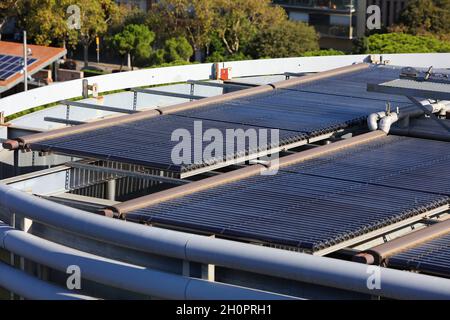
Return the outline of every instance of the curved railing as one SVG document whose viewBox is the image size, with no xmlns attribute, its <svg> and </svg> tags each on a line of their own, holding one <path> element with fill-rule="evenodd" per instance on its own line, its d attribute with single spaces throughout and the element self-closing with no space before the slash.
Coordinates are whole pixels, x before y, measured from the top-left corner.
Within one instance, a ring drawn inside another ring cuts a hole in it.
<svg viewBox="0 0 450 320">
<path fill-rule="evenodd" d="M 183 82 L 189 80 L 202 80 L 211 79 L 215 73 L 215 64 L 207 63 L 161 68 L 145 69 L 134 71 L 104 75 L 87 78 L 90 84 L 97 84 L 100 93 L 137 87 Z M 219 67 L 231 67 L 233 77 L 241 77 L 280 74 L 287 72 L 318 72 L 340 67 L 357 62 L 367 61 L 368 55 L 348 55 L 343 56 L 309 57 L 253 60 L 219 63 Z M 82 96 L 82 79 L 56 83 L 55 84 L 16 94 L 0 99 L 0 112 L 7 116 L 35 107 Z M 433 54 L 393 54 L 383 55 L 383 60 L 389 60 L 391 64 L 418 67 L 434 66 L 436 68 L 449 68 L 450 53 L 435 53 Z"/>
</svg>

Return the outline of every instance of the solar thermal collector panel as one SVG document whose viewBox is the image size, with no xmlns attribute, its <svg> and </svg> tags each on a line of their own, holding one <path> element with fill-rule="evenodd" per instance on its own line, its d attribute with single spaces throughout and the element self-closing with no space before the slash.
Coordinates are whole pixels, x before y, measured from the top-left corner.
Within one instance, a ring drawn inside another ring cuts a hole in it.
<svg viewBox="0 0 450 320">
<path fill-rule="evenodd" d="M 190 229 L 214 234 L 298 247 L 315 252 L 414 217 L 441 206 L 448 206 L 450 191 L 441 177 L 442 162 L 450 156 L 450 144 L 443 142 L 391 136 L 362 145 L 336 152 L 297 164 L 282 168 L 278 174 L 273 176 L 255 176 L 127 213 L 127 219 Z M 411 179 L 411 173 L 424 172 L 418 179 Z"/>
</svg>

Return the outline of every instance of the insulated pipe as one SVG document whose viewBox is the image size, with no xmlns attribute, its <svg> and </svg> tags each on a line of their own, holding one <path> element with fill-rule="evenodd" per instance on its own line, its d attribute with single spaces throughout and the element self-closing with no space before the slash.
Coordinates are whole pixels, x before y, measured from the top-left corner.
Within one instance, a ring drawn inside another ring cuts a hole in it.
<svg viewBox="0 0 450 320">
<path fill-rule="evenodd" d="M 277 167 L 283 167 L 317 157 L 327 153 L 333 152 L 359 144 L 366 143 L 374 139 L 385 137 L 384 132 L 376 131 L 331 144 L 308 150 L 281 158 L 271 162 L 266 166 L 259 164 L 247 167 L 183 185 L 128 201 L 119 204 L 102 211 L 102 214 L 109 217 L 114 216 L 122 218 L 129 212 L 175 198 L 190 194 L 249 177 Z"/>
<path fill-rule="evenodd" d="M 162 114 L 168 114 L 183 110 L 205 106 L 210 104 L 223 102 L 235 99 L 272 91 L 272 87 L 268 85 L 264 85 L 235 92 L 228 93 L 223 95 L 210 97 L 196 101 L 183 103 L 159 109 L 155 109 L 139 112 L 135 114 L 113 117 L 76 126 L 62 128 L 45 132 L 29 135 L 18 138 L 15 140 L 7 140 L 3 142 L 3 146 L 5 149 L 14 150 L 20 148 L 27 148 L 31 144 L 41 141 L 85 132 L 100 129 L 107 127 L 129 123 L 159 116 Z"/>
<path fill-rule="evenodd" d="M 272 86 L 276 89 L 282 89 L 297 85 L 310 83 L 311 82 L 320 80 L 335 76 L 341 75 L 353 72 L 364 70 L 369 68 L 370 64 L 364 63 L 357 63 L 352 65 L 338 68 L 313 74 L 308 75 L 298 78 L 293 78 L 288 80 L 277 82 L 270 84 Z"/>
<path fill-rule="evenodd" d="M 21 148 L 27 148 L 30 144 L 45 140 L 57 138 L 59 137 L 77 134 L 93 130 L 97 130 L 115 125 L 119 125 L 127 123 L 159 116 L 161 114 L 156 110 L 149 110 L 129 115 L 112 117 L 79 125 L 70 127 L 65 127 L 53 130 L 25 136 L 17 138 L 16 140 L 7 140 L 3 142 L 3 147 L 6 149 L 13 150 Z"/>
<path fill-rule="evenodd" d="M 450 233 L 450 219 L 444 221 L 408 234 L 372 248 L 356 255 L 353 257 L 353 261 L 368 264 L 375 264 L 379 265 L 385 261 L 389 257 L 397 253 L 419 245 L 422 243 L 435 239 Z"/>
<path fill-rule="evenodd" d="M 0 262 L 0 286 L 7 290 L 27 299 L 34 300 L 95 300 L 97 299 L 87 296 L 74 294 L 74 292 L 38 279 L 24 272 Z"/>
<path fill-rule="evenodd" d="M 90 254 L 45 240 L 22 231 L 16 230 L 0 222 L 0 241 L 1 247 L 20 256 L 60 271 L 65 272 L 69 266 L 75 265 L 80 268 L 82 278 L 106 285 L 146 295 L 169 299 L 182 299 L 193 300 L 197 299 L 254 300 L 295 299 L 293 297 L 242 287 L 221 283 L 207 281 L 154 270 Z"/>
<path fill-rule="evenodd" d="M 0 185 L 0 204 L 9 211 L 21 214 L 26 217 L 57 228 L 61 230 L 111 244 L 144 252 L 206 264 L 210 264 L 314 284 L 398 299 L 450 299 L 450 280 L 407 272 L 383 268 L 379 269 L 382 282 L 381 290 L 368 289 L 367 282 L 369 275 L 367 266 L 351 262 L 249 244 L 146 226 L 103 217 L 42 199 L 4 185 Z"/>
<path fill-rule="evenodd" d="M 368 116 L 367 121 L 369 130 L 374 131 L 380 129 L 386 133 L 390 132 L 392 124 L 396 123 L 398 121 L 407 117 L 417 117 L 422 115 L 426 112 L 416 106 L 411 106 L 409 107 L 405 107 L 399 114 L 395 113 L 380 112 L 371 114 Z M 438 113 L 441 115 L 445 115 L 450 109 L 450 101 L 431 102 L 430 100 L 424 100 L 419 102 L 423 107 L 426 110 L 430 113 Z"/>
<path fill-rule="evenodd" d="M 390 133 L 395 135 L 406 136 L 425 139 L 429 139 L 433 140 L 450 142 L 450 133 L 444 134 L 443 133 L 429 132 L 420 129 L 408 128 L 392 128 L 390 132 Z"/>
<path fill-rule="evenodd" d="M 199 100 L 191 102 L 187 102 L 158 109 L 163 114 L 170 114 L 186 110 L 205 106 L 217 103 L 221 103 L 235 99 L 243 98 L 259 94 L 273 91 L 273 87 L 269 85 L 263 85 L 259 86 L 237 91 L 228 93 L 221 95 L 214 96 Z"/>
<path fill-rule="evenodd" d="M 377 113 L 373 113 L 369 115 L 367 120 L 368 124 L 368 127 L 370 131 L 374 131 L 378 130 L 378 121 L 387 114 L 385 113 L 387 112 L 379 112 Z"/>
<path fill-rule="evenodd" d="M 370 64 L 362 63 L 352 65 L 334 69 L 302 77 L 269 84 L 270 85 L 263 85 L 251 88 L 233 92 L 224 95 L 211 97 L 193 102 L 189 102 L 159 109 L 164 114 L 169 114 L 214 103 L 219 103 L 235 99 L 247 97 L 253 95 L 269 92 L 275 89 L 287 88 L 291 86 L 313 82 L 334 76 L 341 75 L 357 71 L 363 70 L 368 68 Z"/>
<path fill-rule="evenodd" d="M 379 123 L 379 129 L 387 134 L 389 133 L 391 128 L 392 124 L 396 123 L 399 119 L 399 115 L 396 113 L 390 113 L 381 119 Z"/>
<path fill-rule="evenodd" d="M 197 192 L 221 185 L 246 178 L 255 175 L 259 174 L 267 168 L 260 164 L 255 165 L 249 166 L 238 170 L 232 171 L 219 175 L 186 184 L 138 198 L 127 201 L 122 204 L 116 205 L 100 211 L 100 214 L 110 217 L 117 217 L 125 220 L 126 213 L 151 205 L 154 205 L 168 200 Z"/>
</svg>

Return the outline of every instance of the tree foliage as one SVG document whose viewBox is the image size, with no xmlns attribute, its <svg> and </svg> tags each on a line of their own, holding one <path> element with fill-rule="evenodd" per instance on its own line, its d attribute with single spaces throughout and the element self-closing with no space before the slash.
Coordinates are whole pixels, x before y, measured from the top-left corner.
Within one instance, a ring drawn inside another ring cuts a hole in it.
<svg viewBox="0 0 450 320">
<path fill-rule="evenodd" d="M 270 0 L 213 0 L 216 15 L 215 24 L 215 30 L 223 43 L 228 53 L 232 55 L 242 51 L 241 47 L 250 43 L 260 30 L 275 26 L 286 21 L 287 17 L 286 12 L 280 6 L 272 6 Z"/>
<path fill-rule="evenodd" d="M 213 26 L 213 22 L 216 17 L 212 11 L 214 1 L 208 0 L 161 0 L 152 7 L 149 19 L 149 24 L 156 33 L 158 37 L 158 43 L 164 44 L 170 38 L 183 36 L 189 41 L 194 50 L 198 51 L 204 48 L 208 45 Z"/>
<path fill-rule="evenodd" d="M 441 40 L 428 36 L 416 36 L 408 34 L 396 33 L 390 33 L 388 34 L 376 34 L 367 38 L 368 44 L 368 49 L 370 53 L 420 53 L 443 52 L 450 52 L 450 42 Z"/>
<path fill-rule="evenodd" d="M 164 60 L 169 63 L 171 63 L 179 61 L 183 61 L 188 62 L 193 54 L 193 49 L 189 42 L 188 42 L 186 38 L 182 37 L 176 37 L 178 38 L 173 38 L 166 40 L 164 48 Z"/>
<path fill-rule="evenodd" d="M 0 38 L 1 40 L 1 35 L 3 28 L 11 17 L 15 16 L 17 12 L 17 8 L 19 0 L 1 0 L 0 3 Z"/>
<path fill-rule="evenodd" d="M 114 46 L 117 50 L 120 55 L 123 56 L 130 54 L 131 56 L 132 64 L 136 58 L 141 59 L 149 58 L 151 54 L 152 50 L 151 45 L 155 38 L 155 34 L 145 25 L 136 25 L 132 24 L 126 26 L 123 31 L 115 35 L 112 40 Z"/>
<path fill-rule="evenodd" d="M 90 45 L 95 39 L 95 37 L 105 34 L 110 23 L 119 17 L 119 8 L 113 0 L 23 0 L 19 2 L 24 17 L 22 23 L 37 44 L 48 45 L 53 44 L 60 45 L 64 42 L 75 47 L 79 42 L 86 46 Z M 71 29 L 68 24 L 68 19 L 70 15 L 67 12 L 67 8 L 72 5 L 77 5 L 80 9 L 80 29 Z"/>
<path fill-rule="evenodd" d="M 314 28 L 302 23 L 290 21 L 287 20 L 280 23 L 278 23 L 262 30 L 254 37 L 248 51 L 251 56 L 257 58 L 263 58 L 267 57 L 278 58 L 300 56 L 308 51 L 319 50 L 318 40 L 318 36 Z"/>
<path fill-rule="evenodd" d="M 438 34 L 450 34 L 450 0 L 410 0 L 406 8 L 401 15 L 401 21 L 407 29 L 408 32 L 414 34 L 419 34 L 428 32 Z"/>
<path fill-rule="evenodd" d="M 323 49 L 325 50 L 320 50 L 308 51 L 302 54 L 302 56 L 309 56 L 307 57 L 314 56 L 333 56 L 340 55 L 344 55 L 346 54 L 342 51 L 337 50 L 333 49 Z"/>
<path fill-rule="evenodd" d="M 67 0 L 57 1 L 59 0 L 24 0 L 19 2 L 20 11 L 22 12 L 22 18 L 20 22 L 23 28 L 27 30 L 30 38 L 38 45 L 45 45 L 47 46 L 53 44 L 60 46 L 64 44 L 64 43 L 70 46 L 75 46 L 78 42 L 78 33 L 74 30 L 69 30 L 67 23 L 67 15 L 66 10 L 69 5 Z"/>
</svg>

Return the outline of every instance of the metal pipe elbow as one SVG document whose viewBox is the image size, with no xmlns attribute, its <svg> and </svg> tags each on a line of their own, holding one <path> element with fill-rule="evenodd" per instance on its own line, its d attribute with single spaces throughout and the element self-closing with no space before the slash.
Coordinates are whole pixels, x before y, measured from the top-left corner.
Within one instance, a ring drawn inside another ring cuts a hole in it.
<svg viewBox="0 0 450 320">
<path fill-rule="evenodd" d="M 368 116 L 367 121 L 368 127 L 370 131 L 374 131 L 378 130 L 378 122 L 381 118 L 385 116 L 385 112 L 380 112 L 376 113 L 373 113 Z"/>
<path fill-rule="evenodd" d="M 391 113 L 391 114 L 384 117 L 380 120 L 379 125 L 379 129 L 388 134 L 391 128 L 392 124 L 393 124 L 399 120 L 399 117 L 397 113 Z"/>
</svg>

